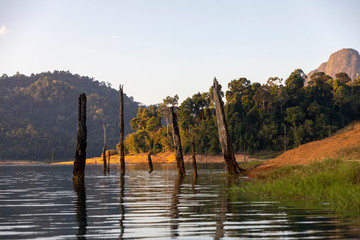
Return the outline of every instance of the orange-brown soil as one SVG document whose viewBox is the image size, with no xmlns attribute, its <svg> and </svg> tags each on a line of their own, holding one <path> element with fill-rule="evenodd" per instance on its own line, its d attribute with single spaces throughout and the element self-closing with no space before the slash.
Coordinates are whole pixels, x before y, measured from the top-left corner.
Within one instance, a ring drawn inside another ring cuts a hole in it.
<svg viewBox="0 0 360 240">
<path fill-rule="evenodd" d="M 320 161 L 332 157 L 340 157 L 346 160 L 360 160 L 360 150 L 354 151 L 350 150 L 353 148 L 360 148 L 360 122 L 347 127 L 334 136 L 322 140 L 316 141 L 302 145 L 297 148 L 288 151 L 271 160 L 266 161 L 262 164 L 252 169 L 248 170 L 248 175 L 251 177 L 255 177 L 264 172 L 285 166 L 301 165 L 310 163 L 314 161 Z M 154 164 L 160 164 L 175 163 L 175 152 L 165 152 L 152 155 L 152 160 Z M 148 163 L 147 153 L 138 153 L 140 154 L 125 155 L 125 162 L 129 164 Z M 196 155 L 197 163 L 223 163 L 224 161 L 222 155 L 217 156 L 201 155 Z M 97 157 L 86 159 L 86 164 L 103 164 L 102 157 Z M 119 164 L 119 156 L 115 151 L 111 151 L 111 164 Z M 192 161 L 191 155 L 185 155 L 183 160 L 187 163 Z M 238 162 L 242 162 L 244 158 L 242 154 L 237 154 L 236 158 Z M 66 162 L 54 163 L 55 164 L 73 164 L 73 161 Z M 246 161 L 250 161 L 254 159 L 250 158 L 246 155 Z"/>
<path fill-rule="evenodd" d="M 155 154 L 151 156 L 153 164 L 162 164 L 175 163 L 175 152 L 163 152 L 161 153 Z M 125 156 L 125 163 L 130 164 L 148 163 L 148 153 L 140 153 L 138 154 L 130 154 Z M 213 156 L 207 155 L 196 155 L 197 163 L 221 163 L 225 161 L 222 155 Z M 86 160 L 86 164 L 103 164 L 102 157 L 93 157 L 95 158 L 90 158 Z M 119 164 L 119 155 L 115 151 L 111 151 L 111 155 L 110 160 L 111 160 L 110 164 Z M 192 158 L 191 155 L 185 155 L 184 158 L 185 163 L 192 162 Z M 238 162 L 243 161 L 244 157 L 242 154 L 236 154 L 236 158 Z M 73 164 L 73 161 L 64 162 L 54 163 L 54 165 L 63 164 Z M 252 160 L 246 155 L 246 161 Z"/>
<path fill-rule="evenodd" d="M 260 173 L 284 166 L 302 165 L 310 163 L 314 161 L 321 161 L 332 157 L 340 157 L 346 160 L 360 160 L 359 151 L 351 151 L 352 148 L 360 147 L 360 123 L 358 123 L 347 127 L 336 135 L 322 140 L 312 142 L 302 145 L 297 148 L 287 151 L 275 158 L 267 161 L 255 168 L 247 172 L 250 177 L 256 177 Z"/>
</svg>

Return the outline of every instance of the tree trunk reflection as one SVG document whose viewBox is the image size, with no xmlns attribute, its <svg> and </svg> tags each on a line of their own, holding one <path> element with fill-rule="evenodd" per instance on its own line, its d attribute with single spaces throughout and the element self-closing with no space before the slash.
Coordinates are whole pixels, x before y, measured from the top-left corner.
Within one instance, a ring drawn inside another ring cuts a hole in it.
<svg viewBox="0 0 360 240">
<path fill-rule="evenodd" d="M 124 175 L 122 174 L 120 174 L 120 201 L 119 199 L 120 207 L 120 221 L 119 219 L 120 225 L 120 234 L 119 239 L 123 239 L 124 232 L 125 228 L 124 225 L 125 215 L 124 200 L 125 182 Z"/>
<path fill-rule="evenodd" d="M 76 181 L 73 181 L 74 192 L 76 193 L 77 197 L 76 204 L 75 209 L 76 207 L 76 220 L 78 224 L 77 239 L 82 239 L 82 240 L 86 239 L 85 237 L 86 233 L 87 221 L 86 200 L 86 192 L 85 188 L 84 179 Z"/>
<path fill-rule="evenodd" d="M 179 235 L 177 229 L 178 231 L 179 217 L 179 211 L 178 207 L 179 201 L 179 196 L 181 192 L 181 186 L 185 176 L 177 175 L 175 182 L 174 189 L 173 189 L 170 213 L 171 213 L 171 221 L 170 225 L 171 233 L 171 238 L 177 238 Z"/>
<path fill-rule="evenodd" d="M 222 239 L 225 235 L 225 231 L 224 227 L 227 220 L 227 215 L 229 211 L 229 188 L 231 180 L 229 176 L 226 176 L 225 183 L 225 185 L 222 191 L 221 195 L 222 197 L 219 204 L 219 211 L 217 215 L 217 219 L 215 236 L 214 238 L 215 240 Z"/>
</svg>

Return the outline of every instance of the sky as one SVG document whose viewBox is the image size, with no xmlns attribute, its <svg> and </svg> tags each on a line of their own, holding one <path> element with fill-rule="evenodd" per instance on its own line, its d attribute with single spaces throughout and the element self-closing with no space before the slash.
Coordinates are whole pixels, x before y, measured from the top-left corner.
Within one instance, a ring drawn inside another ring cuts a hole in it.
<svg viewBox="0 0 360 240">
<path fill-rule="evenodd" d="M 265 83 L 269 77 L 279 77 L 285 79 L 298 67 L 307 73 L 316 68 L 323 62 L 327 61 L 331 54 L 343 48 L 353 48 L 360 52 L 360 0 L 305 0 L 301 1 L 277 0 L 268 1 L 252 0 L 144 0 L 112 1 L 76 0 L 0 0 L 0 75 L 5 74 L 11 76 L 18 72 L 25 75 L 56 70 L 62 70 L 108 82 L 117 90 L 119 84 L 124 84 L 124 92 L 142 104 L 148 105 L 160 103 L 167 96 L 179 95 L 180 102 L 198 92 L 207 92 L 211 86 L 215 76 L 226 91 L 229 81 L 245 77 L 252 82 Z"/>
</svg>

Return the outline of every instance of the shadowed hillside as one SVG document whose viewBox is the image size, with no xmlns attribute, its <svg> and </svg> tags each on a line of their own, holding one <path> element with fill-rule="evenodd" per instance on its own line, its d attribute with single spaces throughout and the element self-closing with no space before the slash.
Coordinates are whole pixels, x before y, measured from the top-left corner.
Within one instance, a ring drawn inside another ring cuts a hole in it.
<svg viewBox="0 0 360 240">
<path fill-rule="evenodd" d="M 34 160 L 57 159 L 74 159 L 77 121 L 77 103 L 79 94 L 85 92 L 87 96 L 87 114 L 88 142 L 87 153 L 88 157 L 100 156 L 103 143 L 103 123 L 107 124 L 108 148 L 115 148 L 119 138 L 119 93 L 108 84 L 94 80 L 93 78 L 85 77 L 63 71 L 54 71 L 26 76 L 18 73 L 10 77 L 4 74 L 0 79 L 0 159 L 19 159 Z M 132 132 L 128 122 L 136 115 L 139 104 L 125 94 L 125 134 Z"/>
</svg>

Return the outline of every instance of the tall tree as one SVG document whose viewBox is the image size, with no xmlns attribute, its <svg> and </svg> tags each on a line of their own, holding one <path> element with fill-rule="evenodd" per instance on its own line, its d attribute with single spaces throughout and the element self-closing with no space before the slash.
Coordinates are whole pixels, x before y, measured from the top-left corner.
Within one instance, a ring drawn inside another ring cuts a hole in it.
<svg viewBox="0 0 360 240">
<path fill-rule="evenodd" d="M 348 75 L 348 74 L 344 72 L 339 72 L 341 73 L 337 73 L 335 76 L 335 79 L 345 84 L 351 81 L 351 79 Z"/>
</svg>

